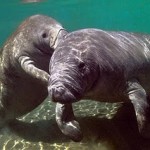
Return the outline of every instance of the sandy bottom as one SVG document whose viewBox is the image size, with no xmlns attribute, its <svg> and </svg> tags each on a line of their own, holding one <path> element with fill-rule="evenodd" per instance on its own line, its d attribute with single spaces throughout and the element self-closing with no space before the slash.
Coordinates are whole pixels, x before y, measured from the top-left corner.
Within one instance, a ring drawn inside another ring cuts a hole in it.
<svg viewBox="0 0 150 150">
<path fill-rule="evenodd" d="M 75 114 L 81 126 L 84 136 L 83 140 L 80 142 L 74 142 L 72 141 L 61 133 L 56 123 L 55 118 L 55 104 L 51 103 L 47 98 L 37 109 L 19 119 L 21 121 L 16 121 L 10 124 L 10 126 L 3 128 L 0 132 L 0 150 L 131 150 L 150 150 L 150 140 L 145 140 L 140 138 L 137 131 L 136 123 L 134 118 L 134 114 L 130 108 L 131 107 L 126 106 L 122 108 L 119 104 L 115 104 L 101 103 L 89 101 L 82 101 L 77 103 L 73 106 Z"/>
</svg>

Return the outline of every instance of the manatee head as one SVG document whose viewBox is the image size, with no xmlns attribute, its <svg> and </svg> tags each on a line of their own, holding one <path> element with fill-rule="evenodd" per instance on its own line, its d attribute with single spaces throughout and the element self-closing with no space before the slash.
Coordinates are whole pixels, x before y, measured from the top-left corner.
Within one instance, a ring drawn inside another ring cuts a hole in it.
<svg viewBox="0 0 150 150">
<path fill-rule="evenodd" d="M 62 103 L 71 103 L 79 101 L 82 98 L 84 98 L 84 96 L 94 85 L 97 79 L 98 73 L 98 66 L 96 62 L 95 63 L 94 55 L 89 51 L 88 50 L 82 51 L 84 49 L 80 49 L 81 47 L 83 48 L 81 44 L 76 45 L 75 41 L 74 40 L 72 45 L 66 40 L 64 43 L 60 44 L 58 48 L 57 47 L 53 54 L 50 63 L 50 69 L 49 67 L 50 72 L 50 76 L 48 89 L 49 95 L 52 100 L 52 101 Z"/>
<path fill-rule="evenodd" d="M 33 64 L 40 69 L 45 70 L 48 72 L 49 61 L 52 54 L 55 48 L 63 36 L 64 33 L 66 33 L 65 29 L 63 28 L 61 24 L 54 19 L 48 16 L 42 15 L 33 15 L 27 19 L 22 23 L 21 24 L 17 30 L 12 36 L 10 39 L 10 42 L 13 42 L 13 54 L 16 56 L 12 57 L 18 60 L 22 64 L 28 61 L 29 65 L 31 63 Z M 11 48 L 6 48 L 9 49 Z"/>
</svg>

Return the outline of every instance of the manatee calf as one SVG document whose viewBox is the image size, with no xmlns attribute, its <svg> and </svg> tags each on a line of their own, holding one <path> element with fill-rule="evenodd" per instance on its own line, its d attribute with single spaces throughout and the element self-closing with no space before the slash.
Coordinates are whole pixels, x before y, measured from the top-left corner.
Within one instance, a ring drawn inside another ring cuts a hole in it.
<svg viewBox="0 0 150 150">
<path fill-rule="evenodd" d="M 89 99 L 98 101 L 103 102 L 122 102 L 126 103 L 131 102 L 133 105 L 136 114 L 139 130 L 142 136 L 146 137 L 150 136 L 149 120 L 150 114 L 150 105 L 148 99 L 150 88 L 150 36 L 145 34 L 141 34 L 122 32 L 105 31 L 96 29 L 83 29 L 70 33 L 66 34 L 64 38 L 58 45 L 52 56 L 50 63 L 50 76 L 48 88 L 49 95 L 53 102 L 58 102 L 56 109 L 58 124 L 63 133 L 69 136 L 73 139 L 78 135 L 82 135 L 79 127 L 72 123 L 70 118 L 74 118 L 73 113 L 67 113 L 72 111 L 71 103 L 77 102 L 82 99 Z M 60 104 L 59 103 L 66 104 L 65 107 Z M 70 126 L 72 126 L 72 132 L 70 132 Z M 73 136 L 73 131 L 77 134 Z M 65 123 L 65 129 L 64 126 L 64 121 Z"/>
<path fill-rule="evenodd" d="M 41 15 L 33 15 L 25 20 L 12 35 L 6 42 L 1 50 L 0 61 L 0 124 L 1 128 L 5 123 L 29 112 L 39 105 L 46 98 L 48 94 L 47 89 L 49 74 L 48 75 L 49 62 L 52 54 L 58 41 L 60 40 L 63 35 L 63 32 L 67 32 L 63 29 L 62 25 L 53 19 L 47 16 Z"/>
</svg>

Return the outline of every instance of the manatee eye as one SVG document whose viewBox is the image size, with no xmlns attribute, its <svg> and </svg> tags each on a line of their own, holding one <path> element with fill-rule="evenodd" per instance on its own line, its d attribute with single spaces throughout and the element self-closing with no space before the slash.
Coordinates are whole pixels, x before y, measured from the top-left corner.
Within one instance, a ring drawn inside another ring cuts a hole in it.
<svg viewBox="0 0 150 150">
<path fill-rule="evenodd" d="M 42 36 L 44 38 L 48 37 L 47 36 L 47 33 L 43 33 Z"/>
<path fill-rule="evenodd" d="M 80 69 L 84 69 L 85 65 L 85 63 L 84 62 L 80 62 L 78 65 L 79 70 Z"/>
</svg>

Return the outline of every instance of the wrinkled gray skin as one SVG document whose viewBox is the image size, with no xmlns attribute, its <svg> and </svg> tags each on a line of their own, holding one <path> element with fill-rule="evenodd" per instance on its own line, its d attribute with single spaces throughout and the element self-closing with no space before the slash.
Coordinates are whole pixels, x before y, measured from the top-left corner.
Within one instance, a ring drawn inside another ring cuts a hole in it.
<svg viewBox="0 0 150 150">
<path fill-rule="evenodd" d="M 66 112 L 71 112 L 71 104 L 78 101 L 82 99 L 89 99 L 98 101 L 103 102 L 122 102 L 126 103 L 131 102 L 134 107 L 137 119 L 139 130 L 142 136 L 146 137 L 150 137 L 149 115 L 150 107 L 148 99 L 150 88 L 150 36 L 148 35 L 139 34 L 122 32 L 115 32 L 105 31 L 94 29 L 85 29 L 77 31 L 67 34 L 64 38 L 64 40 L 60 42 L 54 52 L 50 62 L 50 77 L 48 89 L 49 95 L 53 101 L 68 105 L 69 109 L 65 108 L 58 104 L 56 108 L 61 112 L 61 118 L 73 118 L 73 116 Z M 72 124 L 72 121 L 69 121 L 65 129 L 62 123 L 60 127 L 64 133 L 72 138 L 73 140 L 80 139 L 81 135 L 82 135 L 80 129 L 76 124 Z M 73 126 L 70 133 L 70 126 Z M 76 133 L 73 136 L 72 133 Z"/>
<path fill-rule="evenodd" d="M 63 32 L 67 32 L 63 28 L 58 22 L 51 18 L 43 15 L 34 15 L 25 20 L 12 35 L 6 42 L 1 50 L 0 63 L 0 125 L 1 127 L 11 120 L 12 120 L 31 111 L 32 110 L 44 101 L 48 94 L 47 89 L 49 74 L 49 61 L 54 50 L 62 36 L 63 38 Z"/>
</svg>

